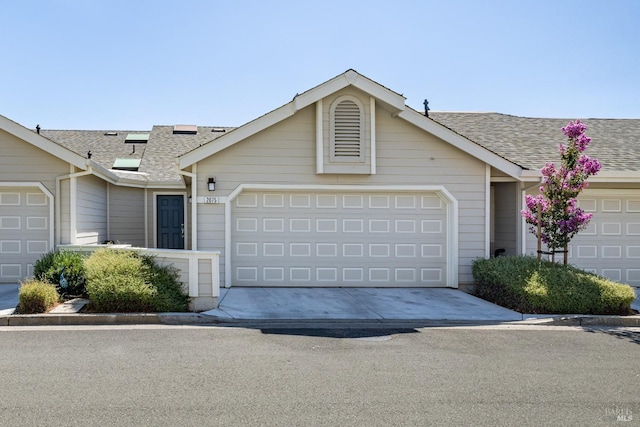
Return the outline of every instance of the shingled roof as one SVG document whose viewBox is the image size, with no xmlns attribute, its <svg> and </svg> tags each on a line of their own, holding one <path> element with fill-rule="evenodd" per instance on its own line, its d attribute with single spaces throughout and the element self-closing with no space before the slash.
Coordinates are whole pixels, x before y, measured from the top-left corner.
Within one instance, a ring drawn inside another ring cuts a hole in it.
<svg viewBox="0 0 640 427">
<path fill-rule="evenodd" d="M 106 169 L 112 169 L 116 158 L 141 159 L 137 173 L 111 170 L 115 175 L 144 184 L 175 184 L 183 182 L 177 171 L 176 159 L 181 155 L 210 142 L 234 129 L 229 127 L 198 126 L 196 134 L 174 133 L 174 126 L 155 126 L 150 130 L 89 131 L 75 130 L 41 130 L 42 135 L 84 157 L 91 151 L 91 159 Z M 538 170 L 548 161 L 556 161 L 558 157 L 557 147 L 566 140 L 560 129 L 573 119 L 526 118 L 497 113 L 432 112 L 430 118 L 479 145 L 526 169 Z M 603 165 L 603 171 L 640 171 L 640 119 L 584 119 L 584 123 L 588 126 L 587 133 L 592 139 L 587 155 L 598 158 Z M 132 133 L 149 133 L 148 143 L 125 143 L 125 138 Z"/>
<path fill-rule="evenodd" d="M 496 113 L 429 112 L 430 118 L 482 146 L 527 169 L 538 170 L 548 161 L 559 160 L 558 145 L 567 141 L 561 130 L 571 119 L 528 118 Z M 583 119 L 587 127 L 586 135 L 593 138 L 586 154 L 599 159 L 603 166 L 603 171 L 640 171 L 640 119 Z"/>
<path fill-rule="evenodd" d="M 44 130 L 40 131 L 42 135 L 84 157 L 88 157 L 88 152 L 91 152 L 91 159 L 105 169 L 112 169 L 116 159 L 140 159 L 140 165 L 137 173 L 111 170 L 115 175 L 143 183 L 179 183 L 182 179 L 177 171 L 176 160 L 178 156 L 213 140 L 233 129 L 229 127 L 198 126 L 195 134 L 173 134 L 174 126 L 155 126 L 150 130 Z M 150 134 L 146 143 L 124 143 L 128 134 Z"/>
</svg>

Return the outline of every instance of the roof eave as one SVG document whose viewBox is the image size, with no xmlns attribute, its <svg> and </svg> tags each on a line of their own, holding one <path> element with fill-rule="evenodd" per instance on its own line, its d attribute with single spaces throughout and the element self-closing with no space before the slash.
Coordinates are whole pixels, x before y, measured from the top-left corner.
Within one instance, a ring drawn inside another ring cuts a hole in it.
<svg viewBox="0 0 640 427">
<path fill-rule="evenodd" d="M 299 95 L 296 95 L 292 101 L 222 136 L 211 142 L 183 155 L 179 159 L 179 168 L 183 169 L 196 163 L 289 117 L 298 111 L 348 86 L 353 86 L 369 94 L 384 103 L 396 114 L 406 109 L 404 97 L 392 91 L 369 79 L 353 70 L 348 71 Z"/>
<path fill-rule="evenodd" d="M 128 173 L 147 176 L 145 173 L 136 172 L 118 171 L 120 175 L 116 174 L 111 170 L 107 169 L 91 160 L 87 160 L 87 166 L 90 166 L 94 175 L 114 185 L 120 186 L 142 188 L 183 189 L 187 187 L 183 179 L 171 181 L 156 181 L 127 178 L 126 176 L 120 176 Z"/>
<path fill-rule="evenodd" d="M 397 116 L 441 139 L 459 149 L 501 171 L 518 180 L 522 180 L 523 172 L 527 172 L 522 167 L 502 157 L 460 135 L 443 125 L 423 115 L 412 109 L 406 109 Z"/>
<path fill-rule="evenodd" d="M 87 170 L 86 158 L 85 158 L 70 150 L 35 132 L 5 117 L 0 115 L 0 128 L 20 139 L 27 142 L 40 149 L 82 170 Z"/>
<path fill-rule="evenodd" d="M 640 171 L 599 171 L 597 175 L 591 176 L 588 180 L 589 182 L 608 183 L 608 182 L 615 183 L 640 183 Z M 523 181 L 526 180 L 532 181 L 542 179 L 542 172 L 538 169 L 533 170 L 523 170 L 521 177 Z"/>
</svg>

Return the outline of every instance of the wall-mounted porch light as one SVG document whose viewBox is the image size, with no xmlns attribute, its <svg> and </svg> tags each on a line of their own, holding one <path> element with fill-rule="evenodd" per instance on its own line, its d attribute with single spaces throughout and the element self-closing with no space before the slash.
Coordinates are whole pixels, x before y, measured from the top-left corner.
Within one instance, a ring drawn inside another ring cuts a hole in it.
<svg viewBox="0 0 640 427">
<path fill-rule="evenodd" d="M 208 180 L 208 190 L 211 191 L 215 191 L 215 177 L 209 177 Z"/>
</svg>

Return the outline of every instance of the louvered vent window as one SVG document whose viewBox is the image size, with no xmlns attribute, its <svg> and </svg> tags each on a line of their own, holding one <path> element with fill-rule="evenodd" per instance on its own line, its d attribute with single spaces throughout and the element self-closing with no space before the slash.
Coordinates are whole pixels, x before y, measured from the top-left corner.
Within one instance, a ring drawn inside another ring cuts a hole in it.
<svg viewBox="0 0 640 427">
<path fill-rule="evenodd" d="M 354 102 L 346 100 L 341 102 L 336 108 L 335 113 L 334 155 L 337 157 L 359 157 L 361 148 L 360 133 L 361 126 L 360 119 L 360 109 Z"/>
<path fill-rule="evenodd" d="M 352 100 L 347 99 L 339 102 L 335 107 L 332 117 L 332 161 L 343 162 L 360 162 L 363 158 L 363 112 L 360 106 Z"/>
</svg>

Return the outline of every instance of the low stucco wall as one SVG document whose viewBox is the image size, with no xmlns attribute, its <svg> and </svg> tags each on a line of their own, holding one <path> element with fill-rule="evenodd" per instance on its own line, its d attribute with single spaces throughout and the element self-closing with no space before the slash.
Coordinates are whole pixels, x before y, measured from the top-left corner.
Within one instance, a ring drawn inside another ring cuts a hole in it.
<svg viewBox="0 0 640 427">
<path fill-rule="evenodd" d="M 113 244 L 97 245 L 59 245 L 58 250 L 69 250 L 78 252 L 89 253 L 101 248 L 131 250 L 154 256 L 157 262 L 162 265 L 171 265 L 178 269 L 184 289 L 191 299 L 189 308 L 193 311 L 202 311 L 217 308 L 220 293 L 219 272 L 219 252 L 142 248 L 129 245 L 119 245 Z"/>
</svg>

